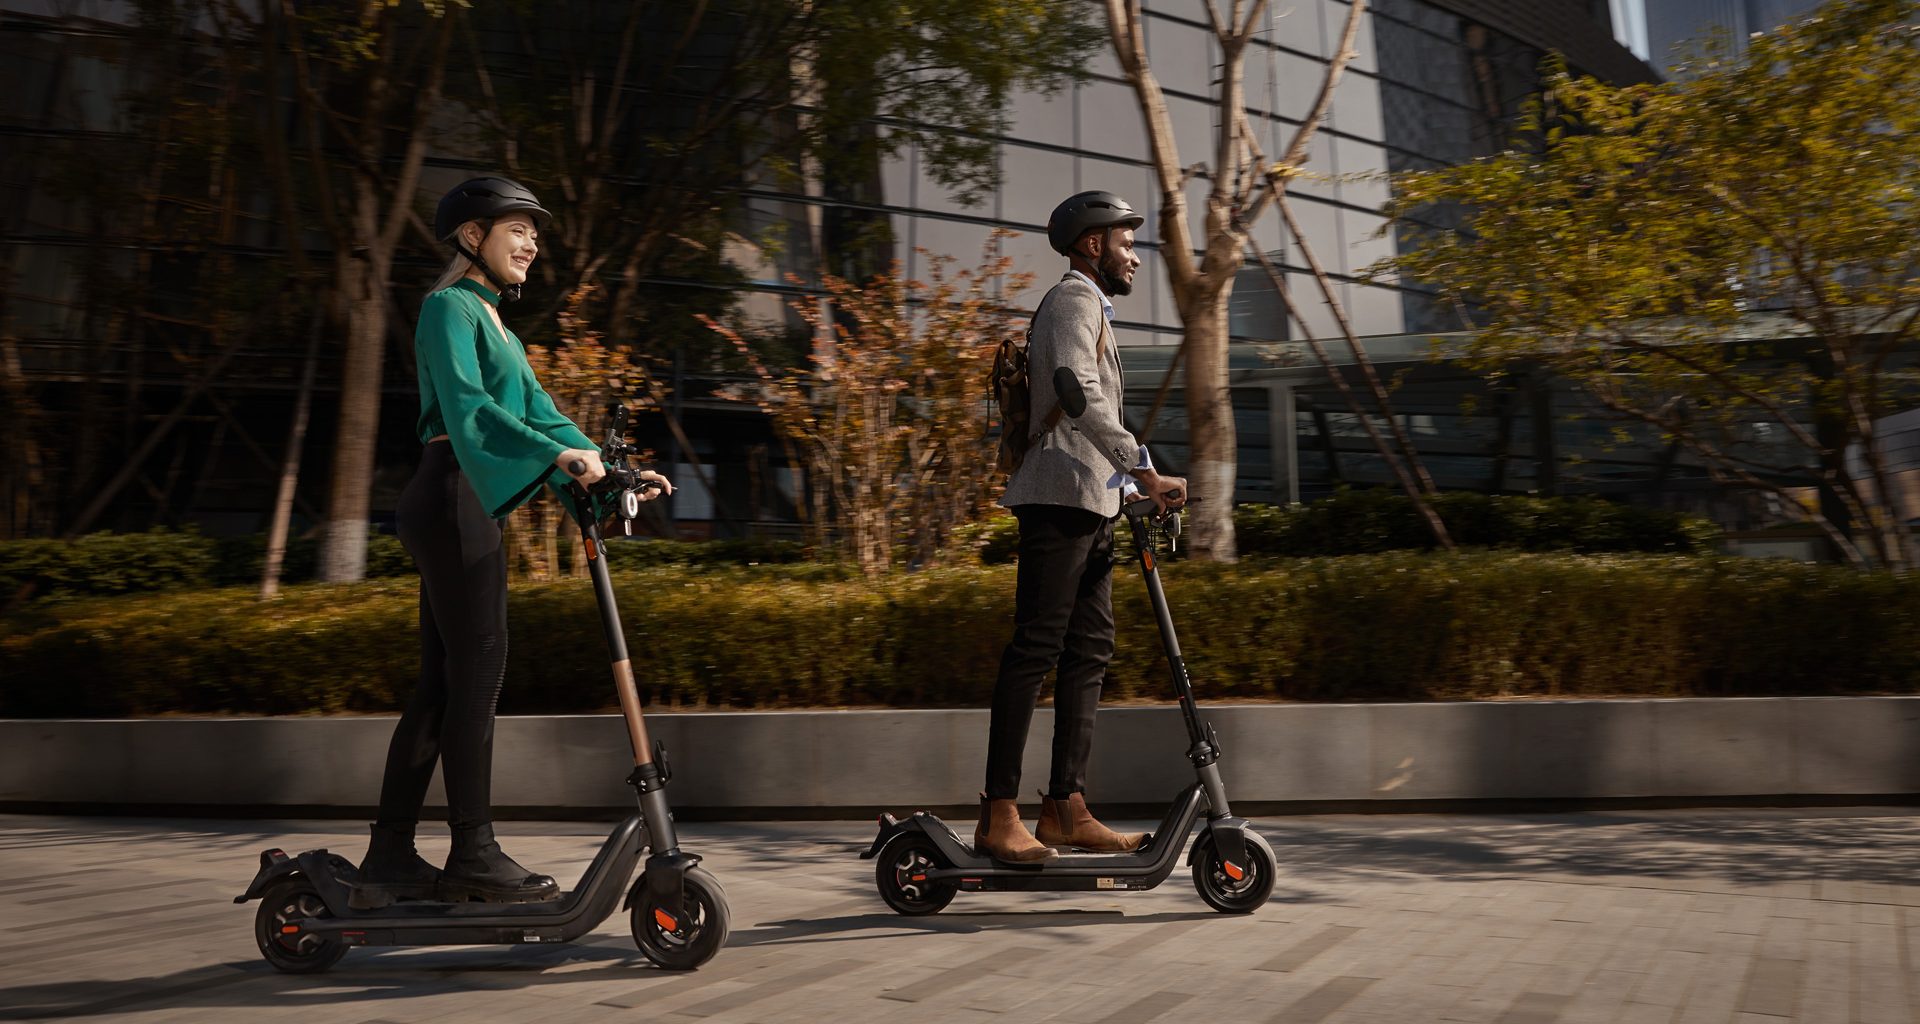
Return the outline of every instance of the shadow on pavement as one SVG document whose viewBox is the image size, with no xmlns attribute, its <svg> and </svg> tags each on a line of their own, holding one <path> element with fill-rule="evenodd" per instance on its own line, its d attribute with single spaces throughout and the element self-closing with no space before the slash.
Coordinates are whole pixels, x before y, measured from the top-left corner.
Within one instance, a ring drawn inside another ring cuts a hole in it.
<svg viewBox="0 0 1920 1024">
<path fill-rule="evenodd" d="M 140 979 L 91 979 L 0 988 L 0 1020 L 30 1020 L 90 1017 L 159 1002 L 170 1007 L 255 1005 L 279 1010 L 431 996 L 459 990 L 511 991 L 558 983 L 570 984 L 631 978 L 635 983 L 679 977 L 700 985 L 703 974 L 668 972 L 657 968 L 623 940 L 609 938 L 604 942 L 479 950 L 469 947 L 440 950 L 354 950 L 340 966 L 319 975 L 284 975 L 257 961 L 211 965 Z M 1221 918 L 1210 911 L 1129 915 L 1120 910 L 1062 909 L 1015 912 L 954 912 L 928 917 L 907 917 L 885 912 L 772 922 L 732 933 L 727 949 L 880 938 L 918 933 L 964 934 L 1097 925 L 1150 926 Z M 552 968 L 583 963 L 599 965 L 556 973 Z M 256 982 L 246 993 L 232 991 L 233 985 Z"/>
<path fill-rule="evenodd" d="M 885 912 L 771 922 L 757 927 L 733 932 L 728 948 L 780 944 L 843 941 L 881 936 L 852 934 L 877 931 L 888 935 L 923 933 L 965 934 L 1096 925 L 1147 925 L 1216 918 L 1222 916 L 1214 912 L 1166 913 L 1130 915 L 1118 910 L 1088 910 L 1068 908 L 1059 910 L 1037 910 L 1021 912 L 983 911 L 949 911 L 932 916 L 912 917 Z"/>
<path fill-rule="evenodd" d="M 1477 880 L 1562 874 L 1632 883 L 1637 881 L 1692 882 L 1737 888 L 1820 882 L 1907 885 L 1913 877 L 1913 852 L 1920 847 L 1920 820 L 1906 815 L 1880 818 L 1810 818 L 1784 815 L 1759 819 L 1629 817 L 1597 814 L 1474 821 L 1456 828 L 1425 822 L 1415 826 L 1383 824 L 1376 819 L 1352 825 L 1270 820 L 1259 823 L 1280 858 L 1283 888 L 1290 878 L 1323 882 L 1393 874 Z"/>
</svg>

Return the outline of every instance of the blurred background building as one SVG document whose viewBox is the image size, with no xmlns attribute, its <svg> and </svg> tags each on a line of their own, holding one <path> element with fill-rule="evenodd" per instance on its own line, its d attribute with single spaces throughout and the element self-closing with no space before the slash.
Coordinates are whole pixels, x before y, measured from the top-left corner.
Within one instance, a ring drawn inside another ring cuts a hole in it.
<svg viewBox="0 0 1920 1024">
<path fill-rule="evenodd" d="M 1396 381 L 1396 403 L 1441 486 L 1503 492 L 1590 493 L 1710 511 L 1734 527 L 1768 514 L 1742 496 L 1727 497 L 1656 438 L 1621 436 L 1557 381 L 1518 374 L 1498 388 L 1432 355 L 1463 323 L 1423 293 L 1365 277 L 1399 243 L 1380 214 L 1392 173 L 1467 161 L 1502 149 L 1551 52 L 1579 71 L 1619 84 L 1654 81 L 1660 53 L 1716 24 L 1743 33 L 1809 5 L 1746 0 L 1376 0 L 1303 180 L 1292 188 L 1296 208 L 1371 354 Z M 305 339 L 296 331 L 237 350 L 232 368 L 196 402 L 194 366 L 217 322 L 168 315 L 164 294 L 173 266 L 138 204 L 101 205 L 101 180 L 133 170 L 70 159 L 145 129 L 121 96 L 138 76 L 160 73 L 129 29 L 140 9 L 129 0 L 0 0 L 0 262 L 11 396 L 27 396 L 76 450 L 113 458 L 115 440 L 168 430 L 100 526 L 195 525 L 220 534 L 262 529 Z M 742 312 L 774 331 L 805 332 L 786 303 L 809 292 L 840 246 L 898 259 L 910 277 L 926 272 L 926 250 L 971 265 L 996 228 L 1020 232 L 1003 250 L 1040 283 L 1010 303 L 1030 308 L 1063 267 L 1043 240 L 1047 212 L 1070 192 L 1099 187 L 1126 195 L 1145 216 L 1137 291 L 1116 303 L 1130 414 L 1172 468 L 1185 461 L 1184 409 L 1178 383 L 1152 425 L 1143 421 L 1181 330 L 1159 254 L 1158 199 L 1140 112 L 1105 46 L 1084 81 L 1052 95 L 1014 95 L 1009 132 L 992 140 L 1002 186 L 968 205 L 932 177 L 912 144 L 852 179 L 805 191 L 761 181 L 739 181 L 738 226 L 727 249 Z M 1267 275 L 1254 266 L 1240 274 L 1232 299 L 1234 390 L 1241 447 L 1239 500 L 1310 500 L 1339 486 L 1386 483 L 1379 459 L 1298 340 L 1338 334 L 1274 215 L 1254 230 L 1310 319 L 1290 326 Z M 685 484 L 672 509 L 685 533 L 725 535 L 784 531 L 795 483 L 766 422 L 754 409 L 715 396 L 725 379 L 675 359 L 669 385 L 689 445 L 655 425 L 647 437 Z M 1245 63 L 1248 102 L 1268 153 L 1279 152 L 1314 98 L 1348 8 L 1341 0 L 1277 2 Z M 1218 71 L 1203 0 L 1147 0 L 1145 33 L 1152 65 L 1166 91 L 1183 163 L 1207 161 L 1216 113 L 1208 98 Z M 388 373 L 372 516 L 386 522 L 417 453 L 411 378 Z M 338 369 L 322 363 L 296 519 L 310 525 L 318 514 Z M 234 184 L 247 192 L 233 252 L 272 259 L 273 196 L 244 174 Z M 427 162 L 418 208 L 454 182 L 485 167 L 449 136 Z M 104 467 L 68 465 L 53 481 L 51 499 L 72 510 Z M 122 283 L 155 291 L 134 331 L 115 320 L 128 312 L 96 298 Z M 414 297 L 401 299 L 388 359 L 408 358 Z M 509 54 L 518 43 L 480 25 L 472 45 Z M 422 254 L 405 263 L 411 275 L 430 277 L 434 263 Z"/>
<path fill-rule="evenodd" d="M 1803 16 L 1819 6 L 1819 0 L 1623 0 L 1623 5 L 1639 9 L 1627 14 L 1645 32 L 1634 51 L 1664 73 L 1688 54 L 1699 51 L 1708 40 L 1721 39 L 1733 55 L 1745 52 L 1746 38 L 1755 33 L 1764 33 Z"/>
</svg>

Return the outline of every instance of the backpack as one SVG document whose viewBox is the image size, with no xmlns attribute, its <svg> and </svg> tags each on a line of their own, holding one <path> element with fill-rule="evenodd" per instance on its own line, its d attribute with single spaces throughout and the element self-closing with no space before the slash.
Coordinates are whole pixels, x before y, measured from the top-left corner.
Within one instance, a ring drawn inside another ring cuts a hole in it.
<svg viewBox="0 0 1920 1024">
<path fill-rule="evenodd" d="M 1038 429 L 1033 429 L 1031 413 L 1031 384 L 1029 376 L 1029 352 L 1034 324 L 1046 306 L 1044 297 L 1022 336 L 1003 338 L 996 353 L 989 383 L 989 398 L 999 409 L 1001 426 L 995 470 L 1009 476 L 1016 471 L 1037 439 L 1056 427 L 1064 411 L 1056 404 Z M 1103 356 L 1107 333 L 1104 324 L 1097 346 L 1097 356 Z"/>
</svg>

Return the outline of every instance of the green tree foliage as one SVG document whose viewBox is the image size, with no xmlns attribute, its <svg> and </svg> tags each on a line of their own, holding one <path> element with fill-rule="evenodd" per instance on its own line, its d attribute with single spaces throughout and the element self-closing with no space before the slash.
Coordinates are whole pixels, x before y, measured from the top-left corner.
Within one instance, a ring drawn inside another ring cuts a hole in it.
<svg viewBox="0 0 1920 1024">
<path fill-rule="evenodd" d="M 1402 272 L 1433 285 L 1478 319 L 1471 355 L 1495 370 L 1515 360 L 1541 364 L 1585 386 L 1604 406 L 1686 448 L 1720 480 L 1775 492 L 1820 526 L 1854 564 L 1913 565 L 1913 551 L 1895 512 L 1877 420 L 1912 404 L 1916 392 L 1910 353 L 1920 321 L 1920 194 L 1920 4 L 1910 0 L 1835 0 L 1798 25 L 1754 38 L 1741 59 L 1709 52 L 1674 82 L 1618 88 L 1560 72 L 1523 121 L 1524 137 L 1515 150 L 1464 166 L 1404 176 L 1396 184 L 1395 217 L 1415 224 L 1436 207 L 1456 206 L 1466 213 L 1462 233 L 1433 231 L 1397 261 Z M 1822 507 L 1800 507 L 1798 487 L 1817 480 L 1829 497 Z"/>
<path fill-rule="evenodd" d="M 803 44 L 813 50 L 823 104 L 809 142 L 820 149 L 829 176 L 844 177 L 869 173 L 879 157 L 910 140 L 922 145 L 930 177 L 972 201 L 1000 183 L 992 136 L 1007 134 L 1009 101 L 1017 88 L 1050 94 L 1081 75 L 1080 67 L 1103 40 L 1087 5 L 1046 0 L 810 0 Z M 889 123 L 885 135 L 872 131 L 875 119 Z"/>
<path fill-rule="evenodd" d="M 818 271 L 859 279 L 886 266 L 866 251 L 876 232 L 870 216 L 833 211 L 814 237 L 787 237 L 784 223 L 754 224 L 742 212 L 754 188 L 874 203 L 879 161 L 909 142 L 920 142 L 929 176 L 970 199 L 999 181 L 993 136 L 1005 132 L 1009 96 L 1016 87 L 1051 92 L 1071 80 L 1099 40 L 1082 6 L 1033 0 L 951 3 L 862 0 L 733 0 L 714 4 L 652 0 L 616 5 L 580 0 L 552 2 L 476 9 L 463 48 L 474 75 L 475 155 L 532 184 L 557 216 L 536 271 L 547 307 L 529 337 L 542 338 L 565 297 L 591 286 L 596 297 L 583 312 L 614 339 L 630 338 L 650 353 L 684 349 L 698 365 L 732 354 L 699 324 L 699 314 L 726 318 L 746 277 L 741 261 L 778 253 L 798 256 L 810 282 Z M 500 36 L 517 39 L 513 57 L 498 54 Z"/>
</svg>

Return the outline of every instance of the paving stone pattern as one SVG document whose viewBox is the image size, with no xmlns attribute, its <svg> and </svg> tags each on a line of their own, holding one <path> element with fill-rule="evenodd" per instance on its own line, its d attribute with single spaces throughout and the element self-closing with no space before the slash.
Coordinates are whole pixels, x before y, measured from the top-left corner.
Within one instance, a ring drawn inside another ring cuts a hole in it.
<svg viewBox="0 0 1920 1024">
<path fill-rule="evenodd" d="M 1259 821 L 1284 863 L 1275 900 L 1251 917 L 1215 915 L 1197 897 L 1184 867 L 1157 891 L 1133 894 L 961 894 L 945 913 L 921 919 L 892 915 L 873 893 L 871 863 L 856 859 L 873 834 L 865 822 L 686 824 L 682 837 L 725 884 L 735 920 L 731 945 L 698 973 L 655 970 L 634 949 L 622 914 L 577 945 L 355 951 L 324 976 L 279 976 L 258 957 L 249 932 L 255 906 L 230 903 L 253 874 L 259 849 L 327 847 L 358 859 L 365 827 L 341 822 L 241 822 L 0 816 L 0 1019 L 222 1023 L 285 1019 L 307 1024 L 694 1022 L 1165 1022 L 1645 1024 L 1920 1021 L 1920 886 L 1912 883 L 1920 820 L 1905 811 L 1689 811 L 1513 816 L 1330 816 Z M 503 824 L 509 852 L 564 879 L 578 876 L 605 833 L 596 823 Z M 444 831 L 429 825 L 423 847 L 430 857 L 445 853 Z"/>
</svg>

